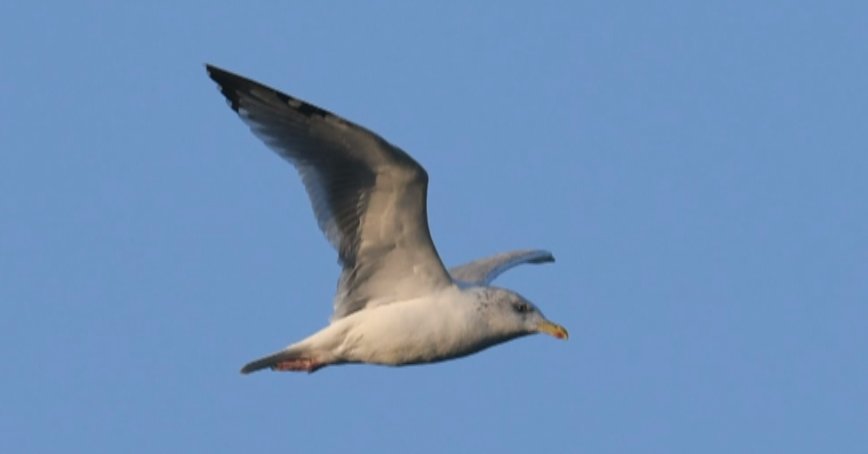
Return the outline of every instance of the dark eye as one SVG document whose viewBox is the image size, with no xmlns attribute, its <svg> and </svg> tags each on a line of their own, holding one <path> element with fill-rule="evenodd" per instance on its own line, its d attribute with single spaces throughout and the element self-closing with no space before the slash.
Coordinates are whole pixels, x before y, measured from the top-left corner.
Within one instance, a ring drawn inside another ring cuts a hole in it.
<svg viewBox="0 0 868 454">
<path fill-rule="evenodd" d="M 515 305 L 514 304 L 514 309 L 519 313 L 527 313 L 532 311 L 532 310 L 531 306 L 525 303 L 519 303 Z"/>
</svg>

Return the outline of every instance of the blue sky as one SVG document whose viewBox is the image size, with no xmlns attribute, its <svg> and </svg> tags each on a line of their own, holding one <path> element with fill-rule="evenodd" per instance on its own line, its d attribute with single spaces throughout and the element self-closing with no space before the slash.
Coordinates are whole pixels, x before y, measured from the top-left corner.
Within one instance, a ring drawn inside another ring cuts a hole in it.
<svg viewBox="0 0 868 454">
<path fill-rule="evenodd" d="M 0 452 L 246 452 L 265 448 L 296 452 L 860 452 L 868 443 L 868 203 L 868 63 L 868 9 L 863 2 L 709 2 L 705 1 L 434 4 L 307 2 L 303 4 L 195 2 L 176 5 L 6 2 L 0 8 L 0 320 L 3 371 Z M 325 324 L 338 271 L 334 254 L 318 231 L 301 184 L 291 167 L 267 150 L 229 110 L 203 69 L 206 61 L 246 75 L 364 124 L 411 153 L 430 171 L 429 222 L 441 255 L 449 265 L 510 248 L 537 247 L 553 250 L 557 264 L 513 269 L 497 281 L 529 297 L 573 335 L 567 343 L 540 336 L 521 339 L 464 359 L 430 366 L 401 368 L 358 366 L 328 368 L 314 374 L 238 374 L 241 364 L 307 335 Z"/>
</svg>

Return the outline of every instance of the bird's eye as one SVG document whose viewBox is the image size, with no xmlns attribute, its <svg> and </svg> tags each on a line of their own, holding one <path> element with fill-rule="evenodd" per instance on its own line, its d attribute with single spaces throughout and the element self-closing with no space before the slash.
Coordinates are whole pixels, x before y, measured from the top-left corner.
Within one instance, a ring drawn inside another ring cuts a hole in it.
<svg viewBox="0 0 868 454">
<path fill-rule="evenodd" d="M 514 306 L 515 310 L 519 313 L 527 313 L 532 311 L 531 306 L 525 303 L 519 303 Z"/>
</svg>

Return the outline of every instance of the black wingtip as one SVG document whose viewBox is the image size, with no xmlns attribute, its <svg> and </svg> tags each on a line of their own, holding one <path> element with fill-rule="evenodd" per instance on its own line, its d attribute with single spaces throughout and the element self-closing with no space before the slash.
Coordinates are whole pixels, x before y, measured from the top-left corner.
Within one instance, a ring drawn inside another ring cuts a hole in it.
<svg viewBox="0 0 868 454">
<path fill-rule="evenodd" d="M 256 82 L 254 82 L 244 77 L 226 70 L 210 64 L 205 63 L 206 71 L 210 78 L 220 85 L 223 86 L 229 85 L 252 84 Z"/>
<path fill-rule="evenodd" d="M 263 100 L 274 95 L 279 103 L 285 106 L 289 106 L 300 114 L 309 117 L 317 116 L 324 118 L 330 118 L 343 123 L 349 123 L 338 115 L 309 103 L 301 99 L 293 97 L 273 88 L 210 64 L 206 63 L 205 67 L 210 78 L 217 83 L 222 93 L 234 111 L 238 112 L 241 97 L 251 97 Z"/>
<path fill-rule="evenodd" d="M 213 81 L 217 83 L 219 89 L 226 99 L 232 110 L 238 112 L 239 106 L 239 91 L 254 85 L 259 85 L 257 83 L 231 72 L 207 63 L 205 65 L 207 74 Z"/>
<path fill-rule="evenodd" d="M 529 263 L 538 264 L 555 262 L 555 258 L 551 252 L 547 251 L 543 251 L 543 254 L 530 260 Z"/>
</svg>

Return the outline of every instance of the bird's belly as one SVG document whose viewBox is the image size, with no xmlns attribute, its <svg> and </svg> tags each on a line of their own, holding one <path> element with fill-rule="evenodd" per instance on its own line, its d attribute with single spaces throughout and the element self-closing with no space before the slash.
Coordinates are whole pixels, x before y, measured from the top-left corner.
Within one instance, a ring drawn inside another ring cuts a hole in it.
<svg viewBox="0 0 868 454">
<path fill-rule="evenodd" d="M 358 313 L 359 321 L 348 332 L 342 347 L 342 355 L 347 361 L 391 365 L 401 365 L 441 361 L 470 354 L 488 345 L 480 345 L 474 334 L 473 324 L 466 318 L 458 316 L 447 307 L 441 307 L 436 311 L 432 311 L 428 305 L 403 302 L 375 308 Z"/>
</svg>

